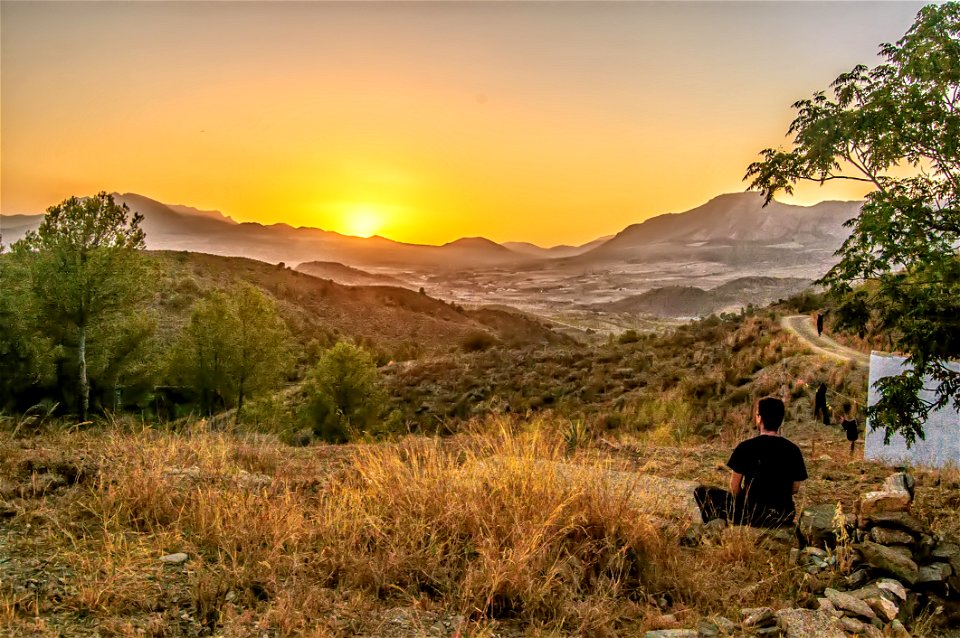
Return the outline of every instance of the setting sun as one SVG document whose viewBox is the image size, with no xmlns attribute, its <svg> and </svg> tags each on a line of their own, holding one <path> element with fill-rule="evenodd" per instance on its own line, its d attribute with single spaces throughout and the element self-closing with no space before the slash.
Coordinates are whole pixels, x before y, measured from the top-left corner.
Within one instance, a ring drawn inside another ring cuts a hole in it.
<svg viewBox="0 0 960 638">
<path fill-rule="evenodd" d="M 344 234 L 367 238 L 375 234 L 383 227 L 384 221 L 382 213 L 372 206 L 364 205 L 352 207 L 345 212 L 342 224 L 342 231 Z"/>
</svg>

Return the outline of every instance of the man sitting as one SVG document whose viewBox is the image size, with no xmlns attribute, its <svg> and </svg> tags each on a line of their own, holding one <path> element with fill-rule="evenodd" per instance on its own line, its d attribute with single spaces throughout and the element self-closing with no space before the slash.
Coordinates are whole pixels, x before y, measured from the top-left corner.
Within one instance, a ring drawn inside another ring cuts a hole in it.
<svg viewBox="0 0 960 638">
<path fill-rule="evenodd" d="M 727 463 L 732 472 L 728 490 L 700 486 L 695 489 L 694 495 L 704 522 L 721 517 L 731 523 L 761 527 L 779 527 L 792 525 L 796 514 L 793 496 L 799 489 L 800 482 L 808 478 L 802 454 L 796 445 L 778 434 L 786 411 L 783 402 L 777 398 L 765 397 L 756 403 L 755 417 L 759 432 L 757 436 L 742 442 L 736 447 Z"/>
</svg>

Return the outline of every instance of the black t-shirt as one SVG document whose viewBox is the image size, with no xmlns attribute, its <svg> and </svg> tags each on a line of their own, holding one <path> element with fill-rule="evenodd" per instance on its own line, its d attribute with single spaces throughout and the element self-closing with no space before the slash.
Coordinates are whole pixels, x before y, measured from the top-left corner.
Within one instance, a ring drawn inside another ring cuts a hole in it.
<svg viewBox="0 0 960 638">
<path fill-rule="evenodd" d="M 846 436 L 848 441 L 857 441 L 859 434 L 858 422 L 854 419 L 846 419 L 846 418 L 841 421 L 841 427 L 845 430 Z"/>
<path fill-rule="evenodd" d="M 727 463 L 730 469 L 744 476 L 743 489 L 738 500 L 742 502 L 748 511 L 761 510 L 792 517 L 795 512 L 792 487 L 794 482 L 808 479 L 801 451 L 794 443 L 780 436 L 759 435 L 738 444 Z"/>
</svg>

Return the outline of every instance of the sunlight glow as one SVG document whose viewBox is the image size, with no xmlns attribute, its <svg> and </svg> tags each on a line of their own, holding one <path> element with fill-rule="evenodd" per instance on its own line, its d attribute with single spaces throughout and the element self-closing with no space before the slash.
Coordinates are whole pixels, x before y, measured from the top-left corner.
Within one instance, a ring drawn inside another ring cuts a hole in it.
<svg viewBox="0 0 960 638">
<path fill-rule="evenodd" d="M 345 234 L 366 238 L 378 233 L 384 224 L 384 219 L 382 213 L 374 207 L 369 205 L 357 205 L 352 207 L 345 212 L 342 224 L 342 232 Z"/>
</svg>

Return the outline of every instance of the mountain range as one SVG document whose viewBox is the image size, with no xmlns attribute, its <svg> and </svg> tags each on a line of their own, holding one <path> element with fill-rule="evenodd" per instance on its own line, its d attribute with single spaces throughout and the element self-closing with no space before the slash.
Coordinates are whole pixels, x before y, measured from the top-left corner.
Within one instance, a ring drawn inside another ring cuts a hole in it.
<svg viewBox="0 0 960 638">
<path fill-rule="evenodd" d="M 614 236 L 600 238 L 583 245 L 546 248 L 522 242 L 499 244 L 481 237 L 464 238 L 439 246 L 403 243 L 377 236 L 361 238 L 309 227 L 295 228 L 286 224 L 239 223 L 217 211 L 205 211 L 182 205 L 168 205 L 134 193 L 115 194 L 116 200 L 143 214 L 148 248 L 159 250 L 182 250 L 230 256 L 245 256 L 272 263 L 333 262 L 356 268 L 386 268 L 396 270 L 467 270 L 496 267 L 520 267 L 531 270 L 540 266 L 578 268 L 614 262 L 638 263 L 694 259 L 732 264 L 756 264 L 771 260 L 781 264 L 815 264 L 829 259 L 848 234 L 842 223 L 856 214 L 861 202 L 826 201 L 806 208 L 773 201 L 765 208 L 760 193 L 723 194 L 690 211 L 656 216 L 628 227 Z M 0 229 L 4 242 L 9 245 L 40 224 L 43 215 L 17 215 L 0 217 Z"/>
</svg>

